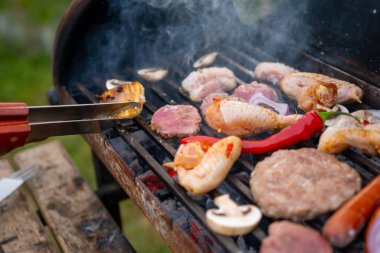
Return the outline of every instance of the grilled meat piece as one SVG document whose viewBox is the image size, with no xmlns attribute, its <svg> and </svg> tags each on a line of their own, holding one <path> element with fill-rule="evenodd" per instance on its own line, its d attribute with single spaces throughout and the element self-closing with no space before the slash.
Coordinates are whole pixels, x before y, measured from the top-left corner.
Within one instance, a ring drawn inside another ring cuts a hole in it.
<svg viewBox="0 0 380 253">
<path fill-rule="evenodd" d="M 300 93 L 303 93 L 305 88 L 313 85 L 320 84 L 331 85 L 332 84 L 337 87 L 337 94 L 335 104 L 344 104 L 356 102 L 361 102 L 363 91 L 359 87 L 354 84 L 341 80 L 340 80 L 323 75 L 314 73 L 299 72 L 290 74 L 283 78 L 280 82 L 280 86 L 283 92 L 293 99 L 298 99 L 299 102 Z"/>
<path fill-rule="evenodd" d="M 207 109 L 212 102 L 214 98 L 227 98 L 229 95 L 227 93 L 223 92 L 215 92 L 210 94 L 204 98 L 200 107 L 201 111 L 203 115 L 206 113 Z"/>
<path fill-rule="evenodd" d="M 287 221 L 273 222 L 269 227 L 269 236 L 263 242 L 260 249 L 260 253 L 328 253 L 333 253 L 333 249 L 326 240 L 316 231 L 312 229 L 299 224 L 294 223 Z"/>
<path fill-rule="evenodd" d="M 226 68 L 214 67 L 206 68 L 191 72 L 182 82 L 182 88 L 190 94 L 190 98 L 194 101 L 199 102 L 203 100 L 206 96 L 214 92 L 220 92 L 233 89 L 236 87 L 236 79 L 232 71 Z"/>
<path fill-rule="evenodd" d="M 229 136 L 219 141 L 210 147 L 196 166 L 191 169 L 180 166 L 174 166 L 174 168 L 177 172 L 180 185 L 190 192 L 195 195 L 202 195 L 216 188 L 222 183 L 235 162 L 240 155 L 242 146 L 239 138 L 233 136 Z M 195 151 L 198 152 L 200 148 L 196 148 Z M 185 146 L 189 144 L 181 144 Z M 191 153 L 188 150 L 187 153 Z"/>
<path fill-rule="evenodd" d="M 267 62 L 260 62 L 256 67 L 254 71 L 254 75 L 257 79 L 270 82 L 275 85 L 279 84 L 280 80 L 286 76 L 286 75 L 297 72 L 299 71 L 281 63 Z"/>
<path fill-rule="evenodd" d="M 337 88 L 335 84 L 329 83 L 317 82 L 313 84 L 300 90 L 297 99 L 299 108 L 306 112 L 317 109 L 317 105 L 321 105 L 325 107 L 329 108 L 333 107 L 336 103 L 337 95 Z"/>
<path fill-rule="evenodd" d="M 361 179 L 357 172 L 345 164 L 339 161 L 333 156 L 311 148 L 304 148 L 296 150 L 282 150 L 274 152 L 271 156 L 258 163 L 251 175 L 250 183 L 253 196 L 263 213 L 269 217 L 291 219 L 296 221 L 313 219 L 315 217 L 337 209 L 343 203 L 353 196 L 361 188 Z"/>
<path fill-rule="evenodd" d="M 220 100 L 214 100 L 208 108 L 205 115 L 206 121 L 210 127 L 228 135 L 244 136 L 251 135 L 255 135 L 266 131 L 277 130 L 284 128 L 291 124 L 294 124 L 302 115 L 296 115 L 282 116 L 271 110 L 257 105 L 252 105 L 242 101 L 237 101 L 230 98 Z"/>
<path fill-rule="evenodd" d="M 114 80 L 108 80 L 107 83 L 113 82 L 113 84 L 117 86 L 109 90 L 102 93 L 101 95 L 96 97 L 101 98 L 100 103 L 114 102 L 118 102 L 131 101 L 140 103 L 140 107 L 126 110 L 120 112 L 116 117 L 129 118 L 133 118 L 137 116 L 141 113 L 143 105 L 145 102 L 144 88 L 141 83 L 137 82 L 126 82 L 113 79 Z"/>
<path fill-rule="evenodd" d="M 198 111 L 194 106 L 188 105 L 166 105 L 160 108 L 153 114 L 151 122 L 151 130 L 155 131 L 165 138 L 171 138 L 176 137 L 180 138 L 196 134 L 199 130 L 199 126 L 201 121 Z"/>
<path fill-rule="evenodd" d="M 318 148 L 320 150 L 327 153 L 336 154 L 341 152 L 350 147 L 355 147 L 370 155 L 380 155 L 380 117 L 375 115 L 380 115 L 380 111 L 370 110 L 362 110 L 352 113 L 352 114 L 367 121 L 370 124 L 364 125 L 359 123 L 354 119 L 343 115 L 334 120 L 335 125 L 329 126 L 323 133 L 320 138 Z"/>
<path fill-rule="evenodd" d="M 262 93 L 263 95 L 269 99 L 274 101 L 278 101 L 278 98 L 276 93 L 272 88 L 265 84 L 259 83 L 255 81 L 254 81 L 249 84 L 243 84 L 239 86 L 234 90 L 233 95 L 237 97 L 241 98 L 248 102 L 252 96 L 258 93 Z"/>
</svg>

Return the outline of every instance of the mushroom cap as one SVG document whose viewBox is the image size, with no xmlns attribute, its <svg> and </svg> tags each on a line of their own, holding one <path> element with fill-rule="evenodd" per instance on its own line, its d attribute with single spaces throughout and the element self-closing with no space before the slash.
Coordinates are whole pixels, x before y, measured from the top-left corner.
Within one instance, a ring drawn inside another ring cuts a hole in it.
<svg viewBox="0 0 380 253">
<path fill-rule="evenodd" d="M 156 82 L 160 81 L 166 77 L 168 73 L 168 70 L 156 68 L 146 68 L 148 69 L 144 69 L 138 70 L 137 74 L 144 79 L 150 82 Z"/>
<path fill-rule="evenodd" d="M 110 79 L 106 81 L 106 89 L 109 90 L 110 90 L 116 87 L 120 87 L 127 84 L 131 84 L 134 82 L 128 81 L 123 81 L 115 79 Z"/>
<path fill-rule="evenodd" d="M 214 52 L 207 54 L 201 57 L 195 62 L 194 61 L 193 67 L 195 68 L 199 68 L 206 67 L 214 63 L 218 54 L 217 52 Z"/>
<path fill-rule="evenodd" d="M 232 236 L 236 236 L 245 234 L 249 232 L 255 228 L 258 224 L 261 219 L 262 214 L 259 208 L 255 206 L 251 205 L 246 205 L 238 207 L 242 214 L 236 215 L 229 215 L 225 213 L 222 209 L 211 209 L 206 212 L 206 220 L 209 228 L 218 233 L 225 235 Z"/>
</svg>

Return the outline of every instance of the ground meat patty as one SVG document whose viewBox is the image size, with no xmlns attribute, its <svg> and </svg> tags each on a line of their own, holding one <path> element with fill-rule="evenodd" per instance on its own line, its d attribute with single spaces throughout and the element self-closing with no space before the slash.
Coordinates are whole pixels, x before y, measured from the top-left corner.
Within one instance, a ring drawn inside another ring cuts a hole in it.
<svg viewBox="0 0 380 253">
<path fill-rule="evenodd" d="M 299 224 L 293 223 L 286 221 L 272 223 L 269 227 L 269 232 L 270 236 L 265 239 L 262 244 L 260 249 L 260 253 L 327 253 L 331 253 L 333 252 L 332 248 L 326 240 L 316 231 L 312 229 Z"/>
<path fill-rule="evenodd" d="M 296 150 L 281 150 L 274 153 L 269 157 L 258 163 L 251 175 L 251 179 L 250 183 L 253 196 L 265 215 L 275 218 L 285 218 L 295 220 L 304 220 L 311 219 L 319 215 L 335 210 L 344 202 L 353 196 L 360 188 L 361 184 L 361 180 L 357 172 L 352 169 L 347 165 L 339 161 L 333 156 L 311 148 L 304 148 Z"/>
<path fill-rule="evenodd" d="M 165 138 L 171 138 L 176 137 L 180 138 L 196 134 L 199 130 L 201 119 L 197 109 L 193 106 L 189 105 L 166 105 L 157 110 L 152 117 L 151 123 L 151 127 L 153 131 L 155 131 Z"/>
</svg>

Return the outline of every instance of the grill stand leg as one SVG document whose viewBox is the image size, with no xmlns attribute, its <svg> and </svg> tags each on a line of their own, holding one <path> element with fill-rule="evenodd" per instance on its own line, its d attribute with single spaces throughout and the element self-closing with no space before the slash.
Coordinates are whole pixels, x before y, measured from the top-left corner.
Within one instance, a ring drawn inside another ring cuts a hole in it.
<svg viewBox="0 0 380 253">
<path fill-rule="evenodd" d="M 122 224 L 121 219 L 119 205 L 119 201 L 129 198 L 121 187 L 94 152 L 92 154 L 96 178 L 98 189 L 96 192 L 97 195 L 111 215 L 120 228 Z"/>
</svg>

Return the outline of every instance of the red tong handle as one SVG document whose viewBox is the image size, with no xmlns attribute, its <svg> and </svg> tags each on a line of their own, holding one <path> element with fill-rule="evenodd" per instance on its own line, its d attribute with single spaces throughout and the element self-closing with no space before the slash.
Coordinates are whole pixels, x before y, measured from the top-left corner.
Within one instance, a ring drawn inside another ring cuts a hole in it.
<svg viewBox="0 0 380 253">
<path fill-rule="evenodd" d="M 0 103 L 0 149 L 11 149 L 17 147 L 23 146 L 25 144 L 27 137 L 31 130 L 31 128 L 27 120 L 27 118 L 29 111 L 25 103 Z"/>
</svg>

